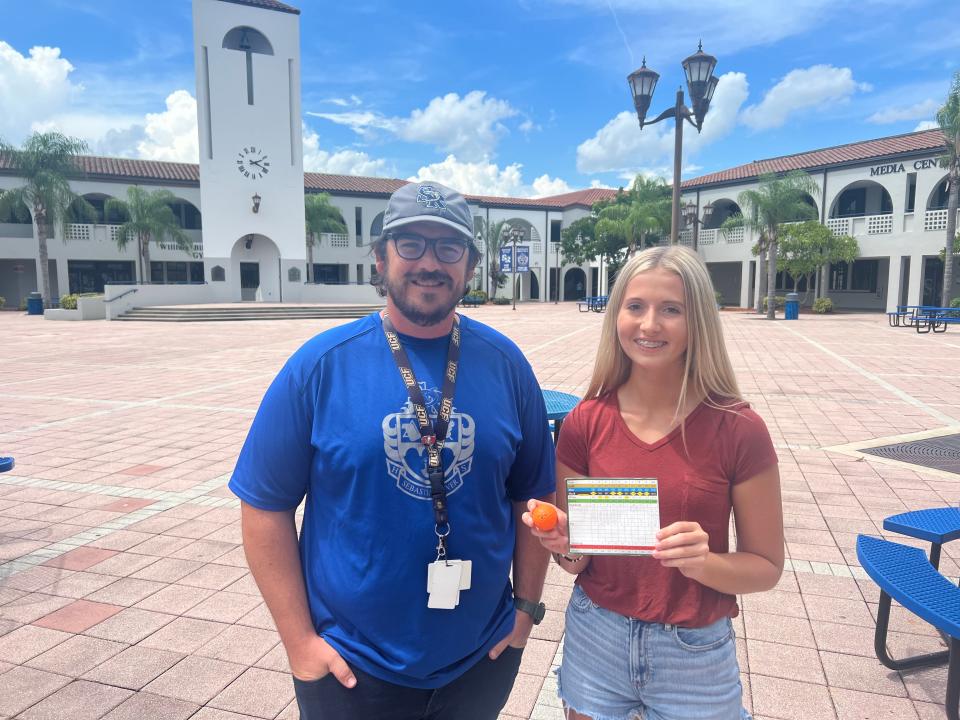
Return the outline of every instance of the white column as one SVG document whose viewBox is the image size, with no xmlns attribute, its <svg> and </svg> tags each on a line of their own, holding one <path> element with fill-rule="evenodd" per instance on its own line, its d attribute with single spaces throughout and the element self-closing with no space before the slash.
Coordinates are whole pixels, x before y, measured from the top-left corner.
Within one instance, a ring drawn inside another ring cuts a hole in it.
<svg viewBox="0 0 960 720">
<path fill-rule="evenodd" d="M 889 262 L 887 288 L 886 311 L 891 312 L 896 311 L 896 307 L 899 303 L 900 291 L 900 285 L 902 262 L 902 257 L 898 255 L 890 255 Z"/>
<path fill-rule="evenodd" d="M 910 259 L 910 270 L 907 305 L 920 305 L 922 297 L 922 274 L 924 262 L 924 255 L 912 255 Z"/>
<path fill-rule="evenodd" d="M 741 290 L 739 303 L 741 307 L 750 307 L 749 287 L 750 277 L 750 260 L 746 260 L 742 261 L 741 276 Z"/>
</svg>

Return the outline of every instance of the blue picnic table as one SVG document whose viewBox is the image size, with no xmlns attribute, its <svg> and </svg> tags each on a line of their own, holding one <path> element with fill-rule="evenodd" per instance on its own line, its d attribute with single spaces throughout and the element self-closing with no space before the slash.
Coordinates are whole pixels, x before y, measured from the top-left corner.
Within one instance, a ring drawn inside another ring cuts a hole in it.
<svg viewBox="0 0 960 720">
<path fill-rule="evenodd" d="M 883 522 L 883 529 L 915 538 L 931 542 L 929 558 L 930 563 L 935 569 L 939 569 L 941 550 L 943 544 L 960 538 L 960 507 L 942 507 L 911 511 L 887 517 Z"/>
<path fill-rule="evenodd" d="M 557 442 L 562 423 L 567 414 L 578 404 L 579 398 L 574 395 L 568 393 L 552 390 L 543 389 L 542 392 L 546 407 L 548 420 L 552 423 L 554 442 Z"/>
<path fill-rule="evenodd" d="M 8 457 L 0 456 L 0 473 L 9 471 L 13 469 L 15 463 L 13 457 Z"/>
</svg>

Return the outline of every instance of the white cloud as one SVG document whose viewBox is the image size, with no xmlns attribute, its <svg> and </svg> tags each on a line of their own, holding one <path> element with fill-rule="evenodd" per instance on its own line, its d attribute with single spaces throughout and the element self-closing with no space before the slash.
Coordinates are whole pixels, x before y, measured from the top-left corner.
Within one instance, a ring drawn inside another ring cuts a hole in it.
<svg viewBox="0 0 960 720">
<path fill-rule="evenodd" d="M 529 185 L 523 182 L 521 163 L 513 163 L 502 168 L 487 159 L 473 162 L 459 160 L 455 155 L 450 154 L 442 161 L 421 167 L 416 174 L 408 179 L 414 182 L 434 180 L 467 194 L 519 197 L 540 197 L 568 192 L 572 189 L 566 182 L 559 178 L 552 178 L 546 174 L 539 176 Z"/>
<path fill-rule="evenodd" d="M 366 176 L 381 176 L 392 175 L 391 170 L 385 160 L 372 158 L 365 153 L 351 150 L 342 150 L 331 152 L 321 149 L 319 135 L 305 126 L 303 126 L 303 151 L 304 167 L 305 171 L 343 175 Z"/>
<path fill-rule="evenodd" d="M 620 172 L 626 178 L 632 179 L 638 172 L 656 170 L 655 174 L 667 177 L 671 174 L 674 134 L 672 123 L 649 125 L 641 130 L 634 112 L 623 111 L 611 120 L 593 136 L 579 145 L 577 151 L 577 169 L 583 173 Z M 729 72 L 721 76 L 701 133 L 696 134 L 689 125 L 684 130 L 684 154 L 688 157 L 694 155 L 702 148 L 728 135 L 736 125 L 737 116 L 748 95 L 748 84 L 744 73 Z"/>
<path fill-rule="evenodd" d="M 914 132 L 934 129 L 938 129 L 940 127 L 938 123 L 934 121 L 928 120 L 923 120 L 914 128 Z"/>
<path fill-rule="evenodd" d="M 856 91 L 868 91 L 872 89 L 869 84 L 855 82 L 850 68 L 838 68 L 828 65 L 816 65 L 809 68 L 792 70 L 767 92 L 759 104 L 749 106 L 742 111 L 741 118 L 743 123 L 755 130 L 760 130 L 782 126 L 792 114 L 804 109 L 817 108 L 833 103 L 847 101 Z"/>
<path fill-rule="evenodd" d="M 909 106 L 889 107 L 875 113 L 867 118 L 867 122 L 879 124 L 892 123 L 907 120 L 914 120 L 931 116 L 935 114 L 941 105 L 936 100 L 928 99 Z"/>
<path fill-rule="evenodd" d="M 456 92 L 433 98 L 424 109 L 414 109 L 409 117 L 389 117 L 369 111 L 361 112 L 323 113 L 308 112 L 307 114 L 349 127 L 360 136 L 371 137 L 377 129 L 387 131 L 406 141 L 430 144 L 448 153 L 456 154 L 469 161 L 477 162 L 493 153 L 500 138 L 509 131 L 501 121 L 517 115 L 518 111 L 506 101 L 490 97 L 483 91 L 474 90 L 461 97 Z"/>
<path fill-rule="evenodd" d="M 538 177 L 533 181 L 532 186 L 534 193 L 533 197 L 546 197 L 571 192 L 573 189 L 562 178 L 550 178 L 550 175 L 545 174 Z"/>
<path fill-rule="evenodd" d="M 166 98 L 166 110 L 160 113 L 149 113 L 145 116 L 144 131 L 144 139 L 137 144 L 138 157 L 145 159 L 197 163 L 199 158 L 197 119 L 197 107 L 195 98 L 186 90 L 177 90 Z"/>
<path fill-rule="evenodd" d="M 46 119 L 69 106 L 71 99 L 82 91 L 82 86 L 71 82 L 69 76 L 74 69 L 72 64 L 60 56 L 60 48 L 34 47 L 29 50 L 29 57 L 23 55 L 4 41 L 0 41 L 0 124 L 0 137 L 11 143 L 18 144 L 24 139 L 37 119 Z"/>
</svg>

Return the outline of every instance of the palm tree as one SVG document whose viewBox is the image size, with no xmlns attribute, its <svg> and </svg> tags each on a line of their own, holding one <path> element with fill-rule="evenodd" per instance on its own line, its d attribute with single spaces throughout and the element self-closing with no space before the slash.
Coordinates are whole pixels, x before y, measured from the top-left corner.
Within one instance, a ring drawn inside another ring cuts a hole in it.
<svg viewBox="0 0 960 720">
<path fill-rule="evenodd" d="M 738 203 L 744 210 L 742 224 L 759 232 L 766 241 L 767 261 L 767 319 L 775 319 L 775 293 L 777 262 L 777 240 L 780 226 L 784 223 L 816 218 L 816 209 L 807 202 L 807 195 L 819 195 L 819 188 L 814 180 L 803 171 L 792 171 L 786 175 L 764 174 L 759 179 L 759 187 L 755 190 L 748 190 L 738 194 Z"/>
<path fill-rule="evenodd" d="M 488 267 L 488 297 L 492 299 L 496 296 L 497 290 L 502 287 L 506 279 L 506 275 L 500 271 L 500 249 L 504 241 L 504 228 L 506 221 L 502 220 L 495 223 L 484 223 L 482 237 L 484 241 Z M 489 290 L 492 285 L 492 292 Z"/>
<path fill-rule="evenodd" d="M 324 193 L 308 194 L 304 197 L 305 208 L 306 240 L 307 254 L 307 271 L 306 282 L 312 282 L 313 250 L 314 245 L 318 243 L 318 236 L 323 233 L 337 233 L 346 234 L 348 230 L 340 212 L 330 201 L 330 196 Z"/>
<path fill-rule="evenodd" d="M 598 236 L 618 239 L 625 244 L 626 258 L 631 257 L 638 248 L 643 249 L 651 235 L 661 233 L 670 225 L 670 201 L 668 188 L 661 179 L 651 180 L 638 175 L 630 191 L 622 196 L 627 202 L 620 201 L 604 207 L 599 211 L 596 229 Z"/>
<path fill-rule="evenodd" d="M 151 191 L 135 186 L 127 188 L 127 201 L 111 198 L 107 200 L 104 207 L 105 217 L 114 214 L 126 218 L 117 231 L 116 240 L 119 249 L 124 250 L 131 240 L 136 240 L 140 262 L 140 282 L 150 281 L 150 242 L 161 242 L 166 238 L 172 239 L 182 251 L 189 254 L 193 253 L 193 243 L 181 228 L 171 206 L 177 199 L 170 191 L 163 189 Z"/>
<path fill-rule="evenodd" d="M 68 179 L 79 174 L 76 158 L 88 148 L 83 141 L 57 132 L 32 134 L 20 149 L 0 141 L 0 154 L 6 156 L 8 166 L 19 176 L 25 179 L 26 185 L 5 191 L 0 197 L 0 216 L 4 216 L 12 210 L 25 220 L 22 214 L 24 206 L 32 210 L 38 246 L 41 281 L 44 307 L 51 307 L 48 240 L 58 229 L 65 240 L 69 224 L 69 213 L 71 206 L 84 217 L 96 215 L 91 205 L 72 192 Z"/>
<path fill-rule="evenodd" d="M 949 186 L 943 288 L 941 302 L 942 307 L 949 307 L 952 293 L 956 235 L 956 225 L 960 195 L 960 72 L 956 72 L 953 77 L 951 89 L 946 101 L 937 114 L 937 121 L 943 133 L 947 149 L 943 158 L 949 169 Z"/>
</svg>

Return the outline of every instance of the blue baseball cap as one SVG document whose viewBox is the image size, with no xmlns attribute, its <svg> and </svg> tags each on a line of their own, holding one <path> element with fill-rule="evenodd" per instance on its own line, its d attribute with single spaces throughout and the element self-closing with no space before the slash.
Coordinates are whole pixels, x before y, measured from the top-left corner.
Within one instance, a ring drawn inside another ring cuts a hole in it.
<svg viewBox="0 0 960 720">
<path fill-rule="evenodd" d="M 473 219 L 467 202 L 462 194 L 439 183 L 430 181 L 406 184 L 392 194 L 384 214 L 383 233 L 414 223 L 429 222 L 445 225 L 455 230 L 469 240 L 473 241 Z"/>
</svg>

